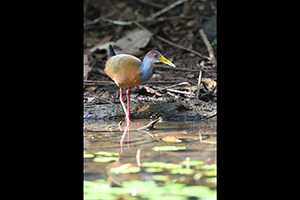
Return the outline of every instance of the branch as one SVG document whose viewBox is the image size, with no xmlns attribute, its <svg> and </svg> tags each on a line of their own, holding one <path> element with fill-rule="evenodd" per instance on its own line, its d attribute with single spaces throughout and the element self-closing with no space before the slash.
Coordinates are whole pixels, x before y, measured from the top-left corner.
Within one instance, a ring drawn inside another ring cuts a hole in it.
<svg viewBox="0 0 300 200">
<path fill-rule="evenodd" d="M 179 0 L 173 3 L 161 10 L 155 13 L 154 13 L 148 17 L 147 16 L 147 21 L 153 20 L 153 19 L 162 14 L 170 10 L 176 6 L 188 0 Z"/>
<path fill-rule="evenodd" d="M 158 37 L 156 38 L 162 41 L 178 48 L 188 51 L 197 55 L 201 57 L 206 59 L 211 60 L 211 58 L 207 56 L 205 56 L 199 53 L 198 52 L 185 47 L 174 43 L 161 37 L 157 35 L 156 37 Z"/>
<path fill-rule="evenodd" d="M 214 55 L 212 47 L 208 39 L 207 38 L 207 37 L 203 29 L 201 29 L 200 28 L 199 33 L 201 36 L 206 46 L 209 53 L 209 55 L 212 61 L 214 62 L 216 61 Z"/>
</svg>

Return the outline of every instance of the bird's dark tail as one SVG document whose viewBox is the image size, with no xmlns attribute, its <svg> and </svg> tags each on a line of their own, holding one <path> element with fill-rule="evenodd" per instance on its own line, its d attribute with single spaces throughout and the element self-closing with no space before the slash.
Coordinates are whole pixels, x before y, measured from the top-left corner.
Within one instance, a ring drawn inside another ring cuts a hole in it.
<svg viewBox="0 0 300 200">
<path fill-rule="evenodd" d="M 110 45 L 109 44 L 108 51 L 108 56 L 110 57 L 116 55 L 116 53 L 114 51 L 113 47 Z"/>
</svg>

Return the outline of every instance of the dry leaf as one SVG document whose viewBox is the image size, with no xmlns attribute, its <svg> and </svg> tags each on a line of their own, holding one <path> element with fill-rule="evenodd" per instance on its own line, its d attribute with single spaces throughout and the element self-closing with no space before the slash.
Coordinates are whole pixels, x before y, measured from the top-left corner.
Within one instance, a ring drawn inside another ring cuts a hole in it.
<svg viewBox="0 0 300 200">
<path fill-rule="evenodd" d="M 162 96 L 162 94 L 151 88 L 147 86 L 141 86 L 145 88 L 147 92 L 154 94 L 158 96 Z"/>
<path fill-rule="evenodd" d="M 152 33 L 147 30 L 142 29 L 144 30 L 136 30 L 128 32 L 125 37 L 121 38 L 115 42 L 110 41 L 90 49 L 91 50 L 88 51 L 93 52 L 98 49 L 100 50 L 104 49 L 108 49 L 108 46 L 111 44 L 114 48 L 116 54 L 124 53 L 128 54 L 132 54 L 137 52 L 141 50 L 139 49 L 144 47 L 149 43 Z"/>
<path fill-rule="evenodd" d="M 161 139 L 166 142 L 182 142 L 182 140 L 179 140 L 178 137 L 174 136 L 168 136 Z"/>
<path fill-rule="evenodd" d="M 97 88 L 94 86 L 90 86 L 84 89 L 88 90 L 93 91 Z"/>
<path fill-rule="evenodd" d="M 212 89 L 213 90 L 217 85 L 217 83 L 213 80 L 209 78 L 203 78 L 202 77 L 201 82 L 203 82 L 208 89 Z"/>
</svg>

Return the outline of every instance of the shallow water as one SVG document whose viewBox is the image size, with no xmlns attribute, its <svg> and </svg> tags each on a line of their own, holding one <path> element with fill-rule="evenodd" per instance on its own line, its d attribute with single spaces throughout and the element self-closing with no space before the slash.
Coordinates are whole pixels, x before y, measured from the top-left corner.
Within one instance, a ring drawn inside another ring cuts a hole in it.
<svg viewBox="0 0 300 200">
<path fill-rule="evenodd" d="M 208 178 L 216 178 L 216 173 L 211 175 L 207 174 L 199 169 L 191 174 L 171 174 L 170 170 L 166 170 L 155 172 L 151 172 L 144 167 L 142 163 L 155 162 L 159 162 L 179 164 L 184 161 L 203 161 L 203 165 L 210 166 L 216 163 L 216 117 L 203 121 L 164 121 L 155 123 L 153 130 L 139 130 L 137 129 L 148 124 L 151 120 L 135 119 L 129 124 L 129 139 L 127 131 L 122 150 L 120 144 L 121 137 L 126 128 L 126 123 L 119 124 L 120 120 L 109 121 L 85 119 L 84 125 L 86 129 L 84 132 L 84 151 L 88 154 L 94 154 L 94 157 L 88 158 L 84 158 L 84 180 L 89 181 L 106 180 L 112 187 L 120 187 L 125 182 L 136 180 L 143 181 L 153 181 L 153 175 L 164 175 L 166 180 L 154 181 L 159 185 L 166 185 L 176 183 L 183 183 L 187 186 L 209 186 L 211 190 L 216 190 L 216 185 L 211 186 L 206 180 Z M 123 165 L 129 163 L 133 166 L 140 166 L 142 170 L 136 173 L 119 174 L 111 173 L 110 168 Z M 99 152 L 114 152 L 119 154 L 114 161 L 102 162 L 93 162 L 95 157 L 102 157 L 94 153 Z M 160 147 L 165 146 L 185 147 L 185 150 L 162 151 L 157 151 L 152 147 Z M 190 168 L 190 166 L 182 165 L 182 168 Z M 114 194 L 115 198 L 123 198 Z M 146 199 L 152 199 L 149 197 L 143 197 Z"/>
</svg>

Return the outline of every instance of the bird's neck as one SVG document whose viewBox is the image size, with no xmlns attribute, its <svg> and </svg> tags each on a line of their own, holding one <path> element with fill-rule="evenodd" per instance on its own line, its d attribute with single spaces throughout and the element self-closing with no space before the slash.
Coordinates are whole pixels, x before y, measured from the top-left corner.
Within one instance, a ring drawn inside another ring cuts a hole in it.
<svg viewBox="0 0 300 200">
<path fill-rule="evenodd" d="M 152 64 L 148 56 L 145 56 L 143 60 L 142 64 L 139 68 L 140 71 L 142 75 L 141 76 L 141 83 L 143 84 L 149 80 L 151 78 L 152 74 Z"/>
</svg>

